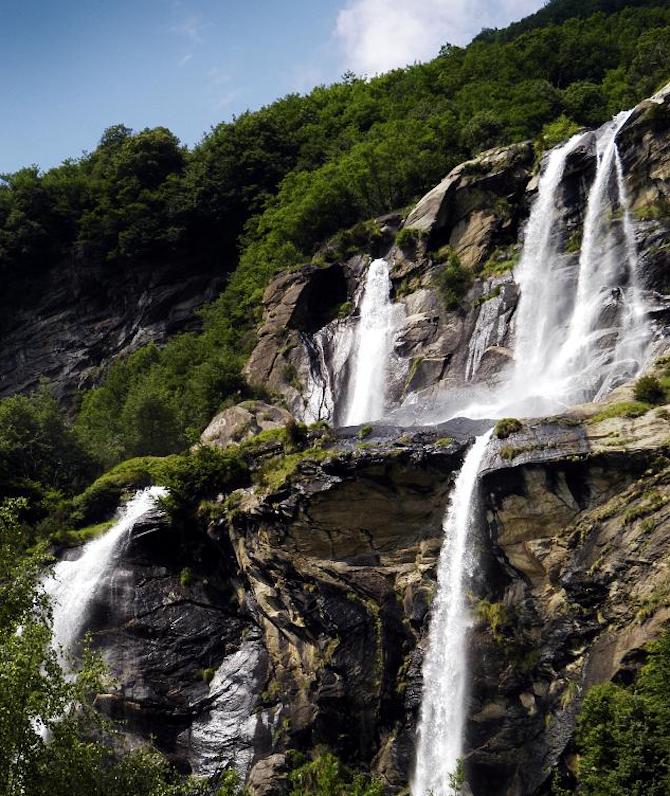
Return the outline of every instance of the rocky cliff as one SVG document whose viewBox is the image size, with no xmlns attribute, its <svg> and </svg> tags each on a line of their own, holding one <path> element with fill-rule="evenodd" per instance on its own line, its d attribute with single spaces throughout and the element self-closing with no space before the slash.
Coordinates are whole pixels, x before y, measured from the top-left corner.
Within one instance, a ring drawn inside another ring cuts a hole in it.
<svg viewBox="0 0 670 796">
<path fill-rule="evenodd" d="M 41 380 L 47 380 L 59 398 L 96 385 L 105 367 L 117 356 L 132 351 L 149 342 L 163 343 L 171 335 L 179 331 L 198 328 L 197 309 L 217 295 L 223 284 L 223 276 L 195 264 L 185 271 L 183 264 L 155 263 L 151 265 L 133 263 L 113 268 L 100 264 L 84 268 L 66 263 L 55 263 L 49 270 L 40 273 L 39 281 L 29 275 L 7 280 L 0 302 L 0 396 L 34 389 Z"/>
<path fill-rule="evenodd" d="M 411 404 L 418 400 L 425 415 L 426 406 L 439 395 L 454 394 L 478 384 L 494 384 L 511 359 L 512 327 L 519 295 L 512 270 L 519 260 L 526 218 L 538 185 L 538 164 L 532 145 L 524 143 L 484 153 L 476 159 L 459 166 L 417 204 L 404 220 L 403 228 L 408 232 L 400 246 L 392 240 L 400 219 L 380 219 L 378 245 L 368 256 L 384 256 L 390 261 L 395 300 L 402 307 L 404 321 L 396 340 L 396 376 L 389 392 L 389 409 L 410 406 L 403 421 L 411 420 Z M 268 286 L 264 299 L 265 313 L 258 344 L 245 370 L 250 382 L 280 397 L 297 417 L 341 421 L 343 385 L 347 382 L 347 357 L 341 355 L 355 320 L 365 256 L 359 256 L 321 268 L 311 266 L 280 276 Z M 657 321 L 656 330 L 661 335 L 666 324 L 670 251 L 667 244 L 670 227 L 668 164 L 670 160 L 670 88 L 638 106 L 618 137 L 630 205 L 635 218 L 635 238 L 648 302 Z M 579 259 L 587 193 L 596 168 L 596 138 L 593 134 L 569 156 L 561 187 L 562 271 L 574 274 Z M 467 286 L 461 301 L 445 300 L 445 272 L 455 263 L 465 275 L 460 281 Z"/>
<path fill-rule="evenodd" d="M 513 273 L 537 179 L 535 154 L 528 143 L 486 153 L 452 172 L 410 212 L 396 244 L 400 217 L 380 219 L 374 249 L 329 265 L 314 264 L 276 278 L 266 292 L 264 321 L 246 375 L 285 408 L 248 404 L 225 410 L 204 434 L 203 445 L 235 445 L 259 430 L 266 434 L 251 458 L 251 470 L 265 475 L 251 487 L 220 496 L 184 527 L 156 514 L 135 530 L 110 587 L 100 595 L 90 625 L 118 681 L 98 702 L 104 709 L 127 720 L 129 743 L 150 735 L 183 769 L 209 775 L 230 764 L 241 772 L 255 796 L 285 793 L 290 750 L 326 745 L 348 762 L 375 772 L 391 794 L 407 792 L 413 761 L 427 635 L 447 498 L 472 438 L 485 424 L 457 420 L 441 426 L 376 426 L 332 431 L 317 424 L 299 451 L 286 455 L 269 432 L 297 417 L 336 420 L 348 363 L 333 356 L 335 342 L 354 324 L 362 274 L 371 256 L 385 255 L 390 262 L 395 300 L 404 306 L 404 323 L 396 341 L 397 372 L 390 393 L 392 407 L 411 417 L 411 400 L 428 403 L 442 393 L 494 382 L 509 359 L 518 293 Z M 468 597 L 475 623 L 470 636 L 471 687 L 467 709 L 465 766 L 474 796 L 526 796 L 546 792 L 552 768 L 573 766 L 571 740 L 581 699 L 591 684 L 614 678 L 629 680 L 644 657 L 644 646 L 670 618 L 670 406 L 631 406 L 632 386 L 622 383 L 605 402 L 580 406 L 554 417 L 516 423 L 491 443 L 481 476 L 482 525 L 475 544 L 478 564 Z M 620 134 L 620 146 L 658 354 L 652 366 L 661 380 L 670 377 L 666 346 L 670 219 L 670 91 L 638 107 Z M 577 263 L 587 188 L 594 176 L 595 136 L 571 153 L 561 191 L 562 260 L 568 272 Z M 458 302 L 446 302 L 441 274 L 448 266 L 468 275 Z"/>
</svg>

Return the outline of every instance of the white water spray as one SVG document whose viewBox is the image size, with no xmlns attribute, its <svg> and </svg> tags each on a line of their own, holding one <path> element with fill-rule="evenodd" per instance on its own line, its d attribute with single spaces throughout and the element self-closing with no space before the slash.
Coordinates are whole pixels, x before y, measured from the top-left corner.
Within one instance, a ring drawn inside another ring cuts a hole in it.
<svg viewBox="0 0 670 796">
<path fill-rule="evenodd" d="M 443 525 L 445 537 L 438 564 L 437 592 L 433 605 L 428 648 L 424 664 L 424 687 L 420 721 L 416 768 L 412 789 L 414 796 L 445 796 L 452 791 L 449 780 L 456 771 L 462 751 L 467 691 L 466 636 L 470 620 L 465 598 L 465 585 L 473 566 L 471 530 L 477 518 L 477 485 L 480 468 L 492 431 L 477 438 L 467 455 L 457 479 Z"/>
<path fill-rule="evenodd" d="M 387 372 L 393 351 L 395 333 L 397 326 L 397 307 L 390 301 L 391 287 L 389 263 L 384 259 L 378 259 L 371 262 L 368 269 L 359 310 L 360 316 L 355 335 L 344 421 L 346 427 L 380 419 L 384 414 L 386 403 Z"/>
<path fill-rule="evenodd" d="M 119 554 L 133 527 L 142 517 L 155 507 L 157 498 L 168 494 L 164 488 L 154 486 L 138 492 L 124 507 L 116 524 L 102 536 L 86 544 L 80 557 L 73 561 L 63 560 L 56 564 L 52 574 L 45 583 L 45 590 L 52 600 L 53 608 L 53 643 L 55 650 L 67 657 L 74 652 L 88 619 L 91 605 L 105 578 L 113 569 Z"/>
</svg>

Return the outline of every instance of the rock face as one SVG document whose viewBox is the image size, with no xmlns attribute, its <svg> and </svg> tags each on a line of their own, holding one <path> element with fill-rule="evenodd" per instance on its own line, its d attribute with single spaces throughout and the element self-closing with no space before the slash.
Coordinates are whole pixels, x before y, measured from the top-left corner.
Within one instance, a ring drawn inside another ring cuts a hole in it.
<svg viewBox="0 0 670 796">
<path fill-rule="evenodd" d="M 389 412 L 404 404 L 411 420 L 411 402 L 419 399 L 424 407 L 437 396 L 468 389 L 477 384 L 495 384 L 511 360 L 511 348 L 518 295 L 513 269 L 520 255 L 524 224 L 538 183 L 532 146 L 526 143 L 490 151 L 458 167 L 420 201 L 403 223 L 415 236 L 401 249 L 386 236 L 387 246 L 321 269 L 313 266 L 277 278 L 266 291 L 264 321 L 260 331 L 260 341 L 247 366 L 248 380 L 280 396 L 297 417 L 338 421 L 347 379 L 347 359 L 356 322 L 362 272 L 372 256 L 384 256 L 390 264 L 395 302 L 402 303 L 405 321 L 395 337 L 396 377 L 387 397 Z M 649 304 L 661 330 L 669 314 L 664 295 L 670 292 L 670 251 L 667 242 L 670 231 L 670 207 L 668 169 L 670 158 L 670 92 L 665 91 L 637 107 L 617 138 L 635 225 L 637 249 Z M 565 231 L 560 268 L 569 280 L 576 274 L 587 195 L 594 176 L 596 163 L 596 136 L 589 136 L 569 155 L 558 198 L 561 226 Z M 471 276 L 472 285 L 456 308 L 446 304 L 440 279 L 453 259 Z M 305 322 L 303 310 L 317 293 L 322 297 Z"/>
<path fill-rule="evenodd" d="M 98 700 L 103 709 L 126 720 L 130 745 L 150 736 L 184 770 L 209 775 L 235 765 L 254 796 L 286 796 L 291 751 L 327 746 L 349 764 L 375 772 L 389 793 L 408 793 L 422 689 L 422 667 L 448 497 L 472 437 L 488 423 L 462 420 L 439 427 L 381 427 L 317 432 L 323 445 L 291 453 L 281 463 L 259 448 L 255 465 L 276 477 L 218 499 L 183 528 L 156 514 L 136 528 L 109 587 L 99 594 L 89 627 L 115 675 L 118 686 Z M 632 386 L 623 385 L 606 402 L 577 407 L 562 416 L 527 421 L 488 448 L 480 483 L 484 520 L 475 544 L 479 563 L 467 594 L 474 622 L 469 635 L 471 680 L 465 740 L 465 772 L 473 796 L 531 796 L 548 792 L 551 769 L 570 756 L 576 716 L 588 686 L 614 677 L 630 681 L 651 640 L 670 618 L 670 405 L 631 413 Z M 371 256 L 385 255 L 391 267 L 394 299 L 404 304 L 406 320 L 394 343 L 402 377 L 391 389 L 391 409 L 413 394 L 425 402 L 439 390 L 469 389 L 478 382 L 496 382 L 509 359 L 518 291 L 510 271 L 536 184 L 531 147 L 523 144 L 490 152 L 454 171 L 409 213 L 403 250 L 393 242 L 398 220 L 386 221 L 379 248 L 326 266 L 311 265 L 277 278 L 266 290 L 264 322 L 246 373 L 251 382 L 278 396 L 289 410 L 254 401 L 221 412 L 203 435 L 202 444 L 224 446 L 297 417 L 335 417 L 347 374 L 346 347 L 356 316 L 363 273 Z M 640 105 L 621 132 L 620 145 L 643 271 L 660 337 L 666 331 L 670 220 L 670 98 L 670 91 Z M 595 163 L 595 139 L 588 135 L 568 161 L 558 201 L 567 232 L 560 261 L 568 272 L 578 261 L 572 234 L 579 230 Z M 454 259 L 473 276 L 471 285 L 457 309 L 447 309 L 439 277 Z M 664 377 L 670 373 L 670 357 L 656 365 Z"/>
<path fill-rule="evenodd" d="M 149 736 L 184 769 L 210 775 L 234 765 L 255 794 L 286 794 L 288 751 L 326 745 L 350 764 L 372 770 L 392 793 L 404 793 L 411 774 L 422 685 L 422 665 L 448 496 L 475 426 L 455 423 L 433 430 L 378 428 L 363 442 L 346 431 L 324 453 L 306 457 L 278 488 L 241 490 L 231 510 L 209 525 L 176 530 L 157 514 L 136 528 L 109 589 L 99 596 L 90 626 L 117 679 L 117 689 L 99 701 L 107 711 L 126 720 L 131 744 Z M 581 698 L 591 684 L 614 677 L 629 678 L 643 657 L 642 649 L 670 617 L 670 447 L 666 406 L 637 417 L 604 417 L 601 405 L 579 407 L 567 416 L 528 422 L 504 440 L 494 440 L 487 453 L 481 486 L 486 518 L 478 540 L 479 564 L 468 593 L 475 624 L 470 634 L 471 686 L 466 733 L 466 773 L 474 796 L 529 796 L 540 791 L 569 746 Z"/>
<path fill-rule="evenodd" d="M 254 794 L 283 792 L 286 752 L 326 744 L 350 762 L 375 767 L 394 790 L 404 786 L 411 763 L 421 684 L 417 643 L 423 634 L 441 539 L 441 521 L 454 472 L 458 470 L 466 443 L 440 436 L 447 431 L 419 432 L 383 429 L 364 446 L 355 438 L 343 438 L 322 461 L 308 458 L 280 488 L 268 494 L 241 491 L 238 510 L 205 530 L 193 527 L 180 532 L 157 513 L 135 528 L 110 584 L 98 595 L 89 626 L 117 681 L 116 690 L 98 700 L 102 708 L 127 722 L 129 742 L 155 735 L 157 745 L 184 769 L 210 776 L 232 764 L 244 778 L 250 770 Z"/>
<path fill-rule="evenodd" d="M 183 266 L 154 265 L 150 267 L 133 264 L 108 273 L 102 265 L 83 270 L 56 263 L 36 285 L 29 277 L 4 284 L 0 307 L 0 396 L 33 389 L 41 379 L 48 379 L 59 398 L 95 384 L 103 366 L 116 356 L 132 351 L 149 342 L 163 342 L 175 332 L 197 328 L 199 322 L 195 310 L 218 295 L 223 285 L 222 276 L 197 267 L 185 273 Z"/>
</svg>

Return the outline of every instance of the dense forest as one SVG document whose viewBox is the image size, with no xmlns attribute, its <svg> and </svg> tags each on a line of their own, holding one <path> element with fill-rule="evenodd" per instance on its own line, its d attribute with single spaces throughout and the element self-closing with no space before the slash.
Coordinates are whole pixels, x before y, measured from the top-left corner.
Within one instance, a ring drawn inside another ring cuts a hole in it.
<svg viewBox="0 0 670 796">
<path fill-rule="evenodd" d="M 88 706 L 103 674 L 93 655 L 74 684 L 65 682 L 55 659 L 41 660 L 50 616 L 36 589 L 44 559 L 39 542 L 87 532 L 126 485 L 151 483 L 156 468 L 178 488 L 185 478 L 196 484 L 213 469 L 229 471 L 230 461 L 185 453 L 215 412 L 242 397 L 254 397 L 241 373 L 252 346 L 265 285 L 277 271 L 345 254 L 348 237 L 369 234 L 365 222 L 384 213 L 407 207 L 457 164 L 490 147 L 533 139 L 538 155 L 580 127 L 594 127 L 658 89 L 670 76 L 670 8 L 660 0 L 555 0 L 538 13 L 502 31 L 484 31 L 467 48 L 445 44 L 435 59 L 369 79 L 349 74 L 332 86 L 319 86 L 307 95 L 291 95 L 211 129 L 191 151 L 164 127 L 135 132 L 120 124 L 105 131 L 96 150 L 45 172 L 31 165 L 0 180 L 0 278 L 7 284 L 39 279 L 43 268 L 61 263 L 82 272 L 100 262 L 112 273 L 122 263 L 145 267 L 167 260 L 186 270 L 197 261 L 228 275 L 227 288 L 203 313 L 203 331 L 176 336 L 162 349 L 152 344 L 112 364 L 99 387 L 77 397 L 77 405 L 64 411 L 45 385 L 32 396 L 13 396 L 0 402 L 0 629 L 0 793 L 36 795 L 48 780 L 51 793 L 187 794 L 200 792 L 199 786 L 178 782 L 163 761 L 145 752 L 115 763 L 111 741 L 83 742 L 82 737 L 111 735 L 88 708 L 59 723 L 55 741 L 46 752 L 35 733 L 35 716 L 60 714 L 73 702 Z M 670 688 L 670 648 L 667 641 L 653 649 L 637 685 L 603 687 L 588 698 L 576 742 L 586 763 L 578 794 L 667 793 L 670 727 L 666 703 Z M 341 769 L 335 759 L 297 766 L 293 793 L 379 794 L 378 786 Z M 632 770 L 627 751 L 635 744 L 644 763 Z M 616 768 L 606 763 L 614 748 L 621 753 Z M 82 780 L 74 782 L 63 773 L 76 767 Z M 104 785 L 91 789 L 101 770 L 107 771 Z M 18 562 L 16 549 L 31 551 Z M 233 781 L 221 793 L 236 791 Z"/>
</svg>

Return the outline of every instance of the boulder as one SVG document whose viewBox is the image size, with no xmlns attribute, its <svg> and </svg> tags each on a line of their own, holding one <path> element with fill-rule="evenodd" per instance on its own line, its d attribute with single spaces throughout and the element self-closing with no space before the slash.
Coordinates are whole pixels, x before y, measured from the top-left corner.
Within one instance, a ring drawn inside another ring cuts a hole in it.
<svg viewBox="0 0 670 796">
<path fill-rule="evenodd" d="M 247 401 L 226 409 L 215 416 L 201 435 L 199 444 L 224 448 L 232 444 L 237 444 L 263 431 L 281 429 L 293 421 L 292 415 L 285 409 L 259 401 Z"/>
</svg>

